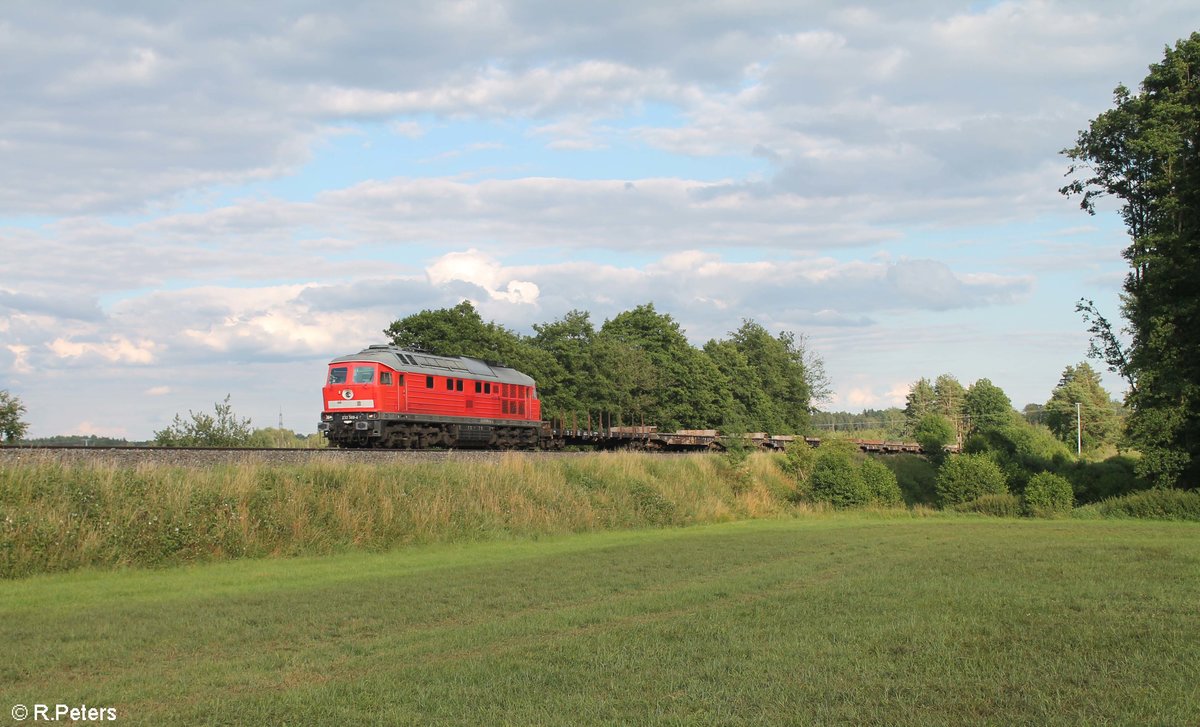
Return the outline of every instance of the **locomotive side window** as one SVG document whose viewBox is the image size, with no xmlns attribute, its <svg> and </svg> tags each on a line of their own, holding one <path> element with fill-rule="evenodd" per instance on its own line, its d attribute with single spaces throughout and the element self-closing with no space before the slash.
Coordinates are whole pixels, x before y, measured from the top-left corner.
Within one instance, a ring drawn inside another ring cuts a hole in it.
<svg viewBox="0 0 1200 727">
<path fill-rule="evenodd" d="M 366 384 L 373 383 L 374 379 L 375 369 L 371 366 L 355 366 L 354 373 L 353 383 L 360 384 Z"/>
<path fill-rule="evenodd" d="M 478 381 L 474 382 L 475 393 L 482 393 L 482 382 Z"/>
<path fill-rule="evenodd" d="M 348 368 L 343 366 L 344 367 L 335 367 L 330 370 L 328 383 L 332 385 L 345 383 L 347 378 Z"/>
<path fill-rule="evenodd" d="M 404 376 L 405 375 L 401 374 L 397 376 L 397 385 L 399 386 L 403 386 L 404 384 Z"/>
<path fill-rule="evenodd" d="M 454 381 L 450 378 L 446 378 L 446 388 L 449 392 L 454 390 Z"/>
<path fill-rule="evenodd" d="M 434 376 L 426 376 L 426 389 L 434 389 Z"/>
<path fill-rule="evenodd" d="M 490 394 L 491 392 L 491 387 L 490 382 L 485 382 L 484 385 L 484 393 L 486 394 Z"/>
<path fill-rule="evenodd" d="M 392 372 L 380 372 L 380 383 L 386 386 L 392 384 Z"/>
<path fill-rule="evenodd" d="M 461 392 L 463 391 L 463 384 L 464 384 L 463 380 L 460 379 L 456 381 L 456 391 Z"/>
</svg>

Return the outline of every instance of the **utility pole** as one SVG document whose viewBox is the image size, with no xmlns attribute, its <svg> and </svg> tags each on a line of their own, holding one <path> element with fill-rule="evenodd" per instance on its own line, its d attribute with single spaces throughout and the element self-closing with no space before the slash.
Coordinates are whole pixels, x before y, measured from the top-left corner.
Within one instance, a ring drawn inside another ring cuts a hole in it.
<svg viewBox="0 0 1200 727">
<path fill-rule="evenodd" d="M 1084 456 L 1084 416 L 1080 412 L 1080 403 L 1075 401 L 1075 456 L 1081 457 Z"/>
</svg>

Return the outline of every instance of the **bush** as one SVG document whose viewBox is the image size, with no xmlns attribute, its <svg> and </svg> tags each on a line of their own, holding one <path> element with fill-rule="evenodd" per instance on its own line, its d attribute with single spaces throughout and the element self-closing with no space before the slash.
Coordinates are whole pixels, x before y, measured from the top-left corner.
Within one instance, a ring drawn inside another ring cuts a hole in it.
<svg viewBox="0 0 1200 727">
<path fill-rule="evenodd" d="M 1002 494 L 1008 491 L 1004 474 L 994 460 L 983 454 L 966 454 L 948 458 L 939 469 L 935 484 L 939 499 L 943 507 L 950 507 L 975 500 L 984 495 L 991 494 Z"/>
<path fill-rule="evenodd" d="M 824 444 L 819 449 L 810 480 L 812 498 L 817 501 L 827 502 L 840 509 L 866 505 L 872 500 L 872 494 L 861 474 L 860 467 L 854 456 L 840 447 L 827 449 Z"/>
<path fill-rule="evenodd" d="M 1151 484 L 1138 476 L 1135 470 L 1136 461 L 1128 456 L 1115 456 L 1098 462 L 1080 462 L 1061 472 L 1071 481 L 1076 499 L 1082 503 L 1093 503 L 1147 489 Z"/>
<path fill-rule="evenodd" d="M 798 481 L 807 480 L 813 470 L 817 455 L 815 449 L 807 443 L 803 437 L 798 437 L 787 445 L 783 458 L 780 465 L 783 470 Z"/>
<path fill-rule="evenodd" d="M 881 505 L 888 506 L 900 505 L 903 500 L 901 491 L 895 474 L 885 465 L 874 459 L 868 458 L 860 465 L 860 474 L 874 502 Z"/>
<path fill-rule="evenodd" d="M 1088 515 L 1096 513 L 1105 518 L 1139 518 L 1169 520 L 1200 521 L 1200 491 L 1188 491 L 1169 489 L 1152 489 L 1106 500 L 1086 508 Z"/>
<path fill-rule="evenodd" d="M 1049 472 L 1043 472 L 1033 476 L 1025 487 L 1024 496 L 1024 513 L 1032 517 L 1060 517 L 1070 514 L 1074 501 L 1073 489 L 1070 482 L 1063 477 Z"/>
<path fill-rule="evenodd" d="M 1007 484 L 1012 490 L 1020 492 L 1035 473 L 1046 471 L 1056 472 L 1068 468 L 1073 458 L 1072 454 L 1059 439 L 1046 427 L 1016 421 L 984 429 L 972 435 L 964 445 L 964 452 L 975 454 L 990 454 L 1005 475 Z"/>
<path fill-rule="evenodd" d="M 251 422 L 249 418 L 241 419 L 233 412 L 229 394 L 222 403 L 214 404 L 214 415 L 189 411 L 190 422 L 177 413 L 171 425 L 164 429 L 154 433 L 155 445 L 174 447 L 242 447 L 251 446 Z"/>
<path fill-rule="evenodd" d="M 1019 496 L 1009 493 L 993 494 L 984 495 L 971 501 L 955 505 L 953 509 L 959 512 L 969 512 L 998 517 L 1010 517 L 1015 518 L 1021 516 L 1021 502 Z"/>
</svg>

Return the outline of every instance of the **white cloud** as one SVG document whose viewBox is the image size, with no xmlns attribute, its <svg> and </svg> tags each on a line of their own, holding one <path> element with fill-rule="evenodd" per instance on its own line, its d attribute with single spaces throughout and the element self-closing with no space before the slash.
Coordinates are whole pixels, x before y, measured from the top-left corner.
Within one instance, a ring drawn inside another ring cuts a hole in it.
<svg viewBox="0 0 1200 727">
<path fill-rule="evenodd" d="M 105 342 L 78 342 L 65 337 L 56 338 L 46 345 L 57 358 L 84 362 L 96 358 L 110 362 L 128 365 L 141 365 L 154 363 L 156 359 L 156 350 L 162 348 L 159 344 L 147 339 L 132 340 L 120 335 L 113 335 Z"/>
<path fill-rule="evenodd" d="M 471 249 L 465 252 L 448 253 L 434 261 L 426 270 L 432 286 L 441 286 L 457 281 L 474 284 L 485 290 L 492 299 L 515 303 L 535 304 L 540 291 L 538 285 L 532 282 L 514 279 L 506 279 L 508 275 L 504 268 L 495 259 Z"/>
<path fill-rule="evenodd" d="M 998 3 L 971 10 L 941 3 L 847 7 L 836 2 L 799 6 L 766 2 L 627 8 L 619 13 L 513 2 L 478 4 L 466 15 L 434 6 L 358 9 L 353 2 L 336 12 L 300 13 L 266 3 L 250 8 L 211 7 L 180 14 L 169 7 L 116 10 L 31 4 L 8 13 L 1 63 L 24 71 L 10 79 L 0 134 L 12 160 L 0 174 L 0 211 L 68 213 L 93 209 L 136 209 L 184 191 L 291 173 L 307 160 L 314 142 L 338 131 L 329 122 L 351 118 L 379 119 L 410 139 L 424 133 L 428 123 L 403 117 L 533 119 L 556 147 L 597 148 L 587 121 L 652 104 L 668 104 L 688 114 L 684 127 L 631 131 L 677 152 L 747 154 L 756 147 L 853 159 L 857 154 L 896 159 L 895 168 L 936 155 L 910 132 L 934 130 L 992 113 L 1005 119 L 1032 119 L 1016 144 L 1025 152 L 1034 144 L 1073 131 L 1117 81 L 1136 82 L 1157 50 L 1192 19 L 1183 6 L 1153 2 L 1131 13 L 1125 5 L 1031 1 Z M 980 129 L 964 141 L 985 150 L 997 138 Z M 903 119 L 915 108 L 928 120 L 915 126 Z M 982 154 L 991 162 L 1004 163 L 1011 153 Z M 858 181 L 871 180 L 870 171 L 858 170 Z"/>
</svg>

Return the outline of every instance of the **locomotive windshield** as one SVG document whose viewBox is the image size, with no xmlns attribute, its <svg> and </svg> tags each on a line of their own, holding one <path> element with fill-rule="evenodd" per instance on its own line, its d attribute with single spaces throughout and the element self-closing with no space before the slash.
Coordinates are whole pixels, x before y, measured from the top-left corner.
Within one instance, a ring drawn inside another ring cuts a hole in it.
<svg viewBox="0 0 1200 727">
<path fill-rule="evenodd" d="M 375 371 L 375 367 L 368 365 L 360 365 L 354 367 L 352 383 L 361 384 L 369 384 L 374 382 Z M 349 370 L 348 366 L 337 366 L 330 369 L 329 373 L 328 384 L 333 385 L 347 383 Z"/>
</svg>

